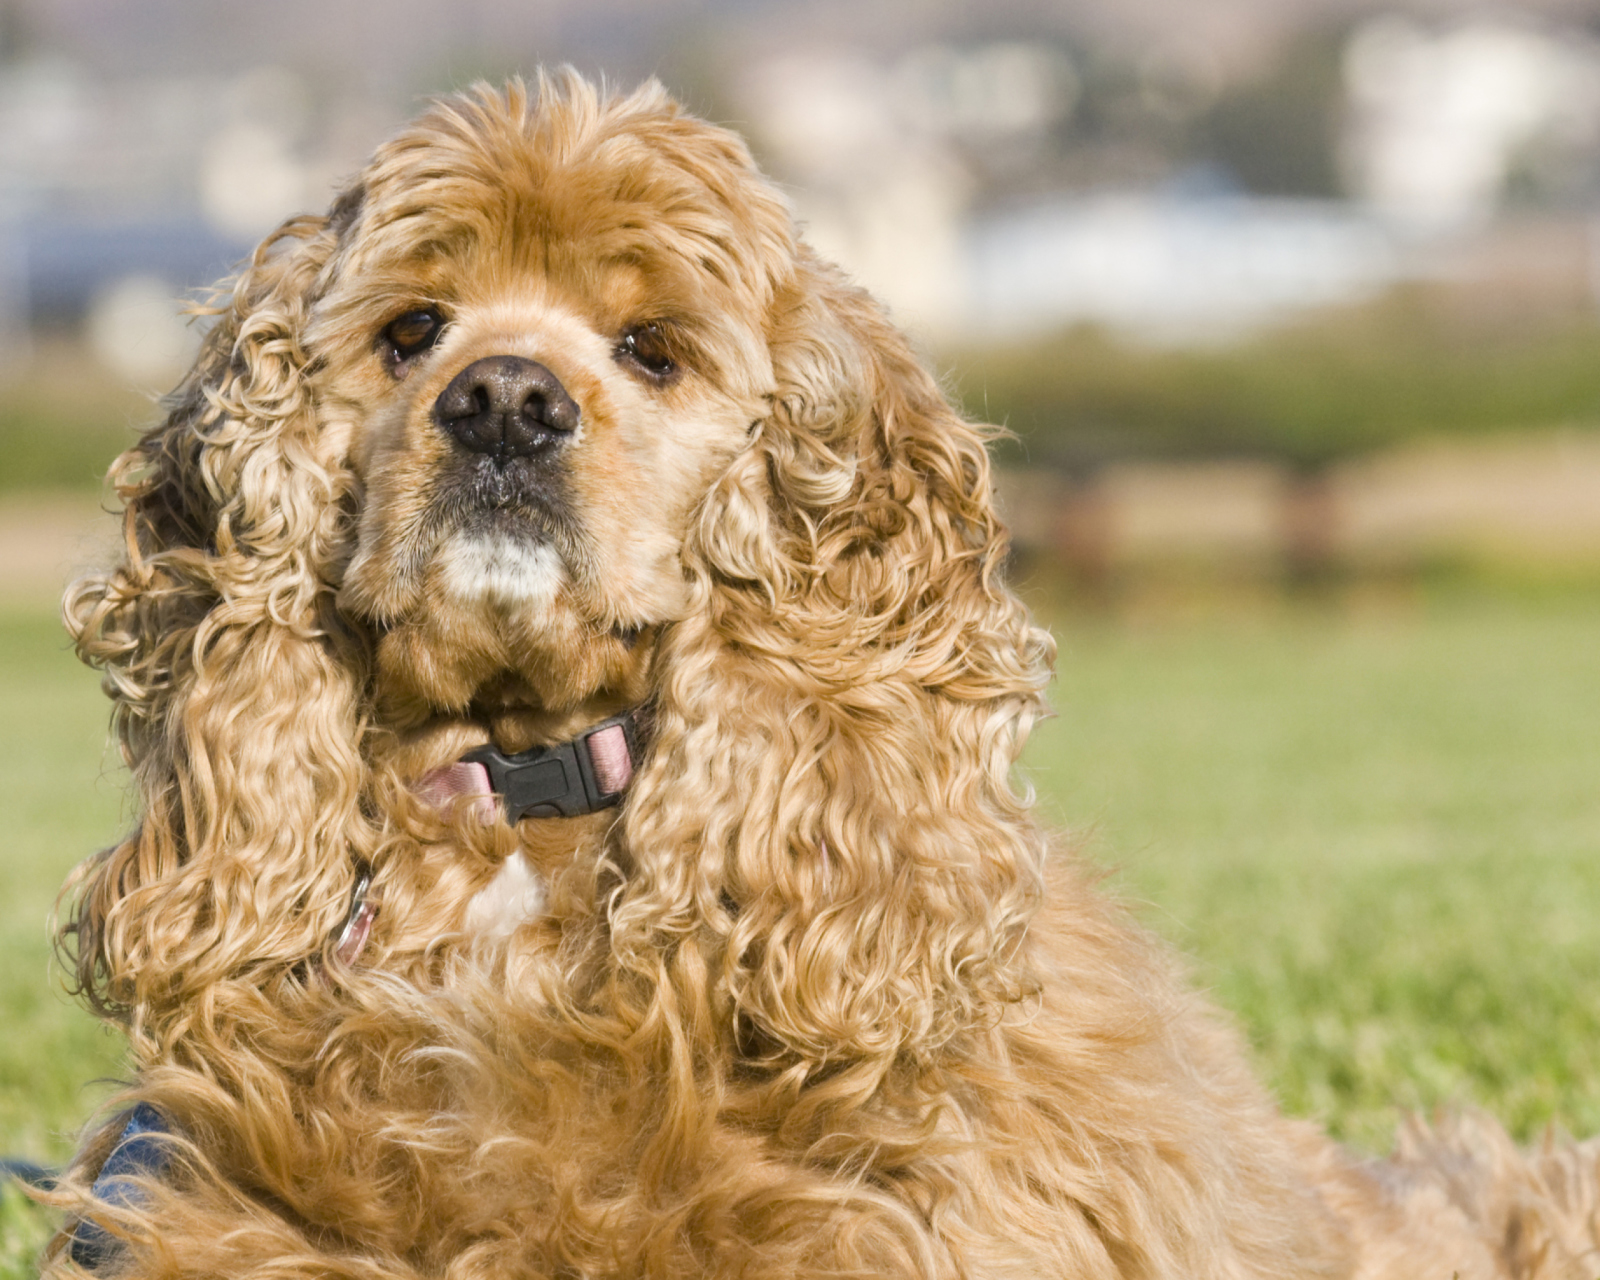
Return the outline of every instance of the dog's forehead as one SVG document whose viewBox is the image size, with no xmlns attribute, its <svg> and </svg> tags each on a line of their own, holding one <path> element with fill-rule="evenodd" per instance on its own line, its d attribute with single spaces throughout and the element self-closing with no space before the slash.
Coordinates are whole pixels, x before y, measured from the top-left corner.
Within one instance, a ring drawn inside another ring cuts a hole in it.
<svg viewBox="0 0 1600 1280">
<path fill-rule="evenodd" d="M 668 110 L 600 113 L 577 121 L 572 106 L 559 102 L 520 112 L 507 102 L 434 112 L 381 150 L 361 180 L 361 209 L 346 232 L 339 276 L 359 292 L 433 291 L 442 295 L 462 286 L 536 276 L 574 291 L 603 294 L 614 301 L 633 293 L 695 309 L 736 307 L 760 313 L 781 286 L 793 263 L 792 220 L 786 203 L 754 167 L 741 143 L 724 131 Z"/>
</svg>

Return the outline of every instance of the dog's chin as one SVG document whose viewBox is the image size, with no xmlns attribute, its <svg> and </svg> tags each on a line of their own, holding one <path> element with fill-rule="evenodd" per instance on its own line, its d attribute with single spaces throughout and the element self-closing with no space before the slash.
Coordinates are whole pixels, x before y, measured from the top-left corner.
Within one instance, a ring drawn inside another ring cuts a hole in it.
<svg viewBox="0 0 1600 1280">
<path fill-rule="evenodd" d="M 436 555 L 436 573 L 444 593 L 463 606 L 541 615 L 556 607 L 560 591 L 568 582 L 567 568 L 559 552 L 549 542 L 491 524 L 483 529 L 459 530 L 446 537 Z"/>
<path fill-rule="evenodd" d="M 580 606 L 567 564 L 556 545 L 528 531 L 487 523 L 454 530 L 441 539 L 428 568 L 425 585 L 413 607 L 384 630 L 378 640 L 377 700 L 387 727 L 409 738 L 468 727 L 512 751 L 567 737 L 596 720 L 644 701 L 649 695 L 651 671 L 659 627 L 606 625 Z"/>
</svg>

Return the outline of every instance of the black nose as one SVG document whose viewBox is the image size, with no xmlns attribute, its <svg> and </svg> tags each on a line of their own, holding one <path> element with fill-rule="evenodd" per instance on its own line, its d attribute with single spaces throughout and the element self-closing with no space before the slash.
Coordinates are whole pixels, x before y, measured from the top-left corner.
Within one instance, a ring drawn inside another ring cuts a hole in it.
<svg viewBox="0 0 1600 1280">
<path fill-rule="evenodd" d="M 527 457 L 560 443 L 578 427 L 580 410 L 554 374 L 542 364 L 521 357 L 502 355 L 482 358 L 463 368 L 437 397 L 433 411 L 436 422 L 470 452 L 489 455 L 502 467 L 513 458 Z"/>
</svg>

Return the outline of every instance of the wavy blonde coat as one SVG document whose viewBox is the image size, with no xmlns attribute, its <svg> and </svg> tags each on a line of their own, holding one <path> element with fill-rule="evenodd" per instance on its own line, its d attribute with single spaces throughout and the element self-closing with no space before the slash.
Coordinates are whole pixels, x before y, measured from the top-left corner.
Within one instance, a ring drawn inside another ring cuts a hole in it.
<svg viewBox="0 0 1600 1280">
<path fill-rule="evenodd" d="M 1174 965 L 1069 855 L 1049 850 L 1012 773 L 1048 677 L 1053 648 L 1005 584 L 983 429 L 961 421 L 876 304 L 798 243 L 788 212 L 734 136 L 684 115 L 656 86 L 611 99 L 570 77 L 444 101 L 383 149 L 328 215 L 287 222 L 238 276 L 168 417 L 113 468 L 125 506 L 122 560 L 71 589 L 65 610 L 82 657 L 101 668 L 142 810 L 136 831 L 76 873 L 66 942 L 89 1002 L 127 1027 L 137 1078 L 123 1099 L 152 1102 L 172 1126 L 173 1164 L 131 1204 L 100 1203 L 87 1190 L 122 1121 L 94 1133 L 55 1200 L 126 1241 L 112 1267 L 136 1276 L 1146 1276 L 1557 1275 L 1586 1246 L 1593 1159 L 1570 1150 L 1527 1165 L 1487 1125 L 1414 1136 L 1411 1154 L 1373 1174 L 1276 1112 L 1248 1075 L 1234 1037 L 1187 989 Z M 453 271 L 552 297 L 569 380 L 602 443 L 607 411 L 626 446 L 575 487 L 562 587 L 547 616 L 451 596 L 424 530 L 437 448 L 386 406 L 426 372 L 373 372 L 373 334 L 418 299 L 457 298 L 467 343 L 470 288 Z M 485 827 L 417 800 L 417 776 L 495 730 L 526 746 L 648 698 L 652 745 L 620 811 Z M 641 392 L 609 363 L 614 314 L 682 317 L 682 384 Z M 471 937 L 462 912 L 511 854 L 525 854 L 544 875 L 545 910 L 500 940 Z M 381 905 L 375 939 L 355 966 L 333 954 L 357 876 L 368 867 Z M 531 693 L 513 710 L 481 711 L 482 688 L 508 671 Z M 648 455 L 661 484 L 619 484 Z M 45 1271 L 70 1273 L 63 1237 Z M 632 515 L 611 529 L 606 498 Z"/>
</svg>

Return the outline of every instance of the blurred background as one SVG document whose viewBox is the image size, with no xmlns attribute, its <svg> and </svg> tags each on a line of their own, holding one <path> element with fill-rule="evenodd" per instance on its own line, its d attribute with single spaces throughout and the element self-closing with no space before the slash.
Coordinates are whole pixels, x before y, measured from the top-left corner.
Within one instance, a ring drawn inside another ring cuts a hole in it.
<svg viewBox="0 0 1600 1280">
<path fill-rule="evenodd" d="M 41 919 L 65 870 L 129 820 L 92 677 L 73 664 L 51 614 L 62 583 L 111 535 L 99 477 L 181 373 L 198 340 L 176 304 L 218 279 L 286 214 L 323 207 L 374 145 L 433 93 L 566 61 L 621 88 L 656 74 L 696 112 L 739 129 L 788 192 L 812 242 L 885 300 L 972 416 L 1007 425 L 998 487 L 1017 542 L 1015 574 L 1063 645 L 1057 709 L 1027 757 L 1050 816 L 1106 863 L 1242 1022 L 1288 1105 L 1380 1150 L 1397 1105 L 1485 1102 L 1525 1136 L 1549 1121 L 1600 1129 L 1599 1041 L 1600 731 L 1600 10 L 1586 1 L 1485 5 L 1473 0 L 619 0 L 273 0 L 0 0 L 0 750 L 0 877 L 13 975 L 0 1003 L 18 1033 L 0 1051 L 0 1139 L 53 1154 L 90 1105 L 82 1081 L 118 1070 L 117 1049 L 51 992 Z"/>
<path fill-rule="evenodd" d="M 147 407 L 129 395 L 168 390 L 197 341 L 173 303 L 216 280 L 286 214 L 326 207 L 331 191 L 430 93 L 565 60 L 623 87 L 655 73 L 698 112 L 739 128 L 791 195 L 811 240 L 880 295 L 943 370 L 970 412 L 1012 428 L 1003 489 L 1021 552 L 1062 569 L 1082 593 L 1104 593 L 1176 562 L 1186 575 L 1288 581 L 1454 565 L 1587 573 L 1600 564 L 1600 236 L 1600 14 L 1586 2 L 1483 8 L 1468 0 L 1393 7 L 1342 0 L 1003 0 L 981 6 L 926 0 L 870 4 L 711 0 L 356 4 L 308 0 L 221 7 L 198 0 L 3 0 L 0 4 L 0 372 L 6 491 L 94 490 L 105 459 Z"/>
<path fill-rule="evenodd" d="M 657 74 L 697 112 L 738 127 L 790 192 L 810 239 L 893 306 L 973 414 L 1010 426 L 1003 489 L 1022 555 L 1061 572 L 1080 595 L 1104 597 L 1178 565 L 1181 578 L 1289 582 L 1447 567 L 1590 574 L 1600 562 L 1600 361 L 1600 16 L 1588 2 L 1486 7 L 1467 0 L 1388 6 L 1350 0 L 1002 0 L 982 6 L 927 0 L 797 5 L 770 0 L 394 3 L 381 8 L 320 0 L 224 7 L 188 0 L 3 0 L 0 4 L 0 409 L 5 493 L 93 492 L 105 460 L 183 367 L 198 338 L 173 304 L 220 277 L 283 215 L 324 206 L 380 139 L 431 93 L 567 60 L 622 87 Z M 12 538 L 39 538 L 62 517 L 30 514 Z"/>
</svg>

